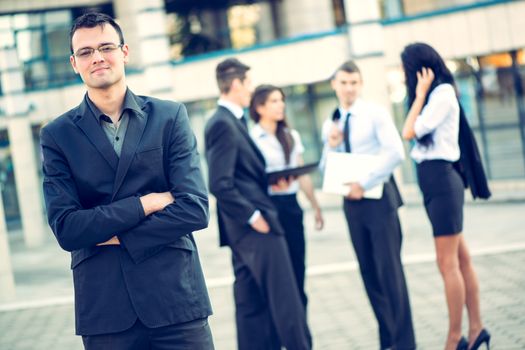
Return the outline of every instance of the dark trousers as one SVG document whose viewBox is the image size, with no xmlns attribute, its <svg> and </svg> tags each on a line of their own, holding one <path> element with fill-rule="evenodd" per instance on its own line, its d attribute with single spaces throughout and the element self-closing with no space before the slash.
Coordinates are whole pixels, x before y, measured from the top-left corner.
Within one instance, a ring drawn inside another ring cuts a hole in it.
<svg viewBox="0 0 525 350">
<path fill-rule="evenodd" d="M 295 281 L 287 247 L 284 237 L 272 233 L 262 234 L 251 231 L 232 247 L 232 261 L 235 275 L 234 292 L 236 311 L 238 350 L 280 350 L 282 346 L 289 350 L 300 350 L 311 349 L 312 345 L 311 336 L 306 320 L 305 311 Z"/>
<path fill-rule="evenodd" d="M 304 289 L 305 281 L 305 262 L 306 248 L 303 221 L 303 211 L 297 201 L 296 194 L 288 195 L 274 195 L 271 198 L 278 212 L 280 222 L 285 232 L 285 237 L 296 281 L 303 304 L 306 308 L 307 302 L 307 296 Z"/>
<path fill-rule="evenodd" d="M 83 336 L 82 339 L 86 350 L 213 350 L 214 348 L 211 331 L 206 318 L 184 323 L 155 328 L 148 328 L 142 324 L 139 320 L 130 328 L 122 332 L 107 334 Z"/>
<path fill-rule="evenodd" d="M 382 349 L 390 347 L 397 349 L 415 349 L 415 340 L 408 292 L 400 256 L 402 239 L 402 235 L 397 210 L 382 213 L 368 209 L 366 214 L 359 210 L 359 203 L 344 200 L 344 210 L 348 225 L 351 239 L 359 264 L 361 274 L 368 297 L 379 325 L 380 344 Z M 374 201 L 365 199 L 363 201 Z"/>
</svg>

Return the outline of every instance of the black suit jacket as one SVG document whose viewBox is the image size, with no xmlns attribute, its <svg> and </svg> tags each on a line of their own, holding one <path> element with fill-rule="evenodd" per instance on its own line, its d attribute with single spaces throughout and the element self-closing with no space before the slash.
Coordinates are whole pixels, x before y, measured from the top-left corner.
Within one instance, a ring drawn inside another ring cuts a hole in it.
<svg viewBox="0 0 525 350">
<path fill-rule="evenodd" d="M 220 246 L 233 245 L 247 234 L 255 233 L 248 222 L 253 213 L 258 209 L 269 224 L 272 233 L 283 235 L 284 232 L 279 222 L 278 215 L 267 192 L 268 186 L 264 158 L 250 137 L 249 133 L 242 123 L 226 108 L 219 106 L 217 110 L 207 124 L 205 131 L 206 155 L 209 171 L 209 182 L 210 192 L 216 197 L 220 240 Z"/>
<path fill-rule="evenodd" d="M 186 111 L 182 104 L 137 96 L 128 90 L 125 97 L 132 108 L 120 160 L 85 100 L 81 104 L 45 126 L 41 132 L 41 144 L 43 156 L 44 191 L 49 223 L 61 247 L 71 253 L 75 292 L 76 334 L 89 335 L 122 331 L 132 326 L 138 317 L 147 326 L 156 327 L 188 321 L 208 316 L 211 309 L 193 238 L 192 231 L 208 227 L 208 199 L 199 164 L 195 138 L 190 128 Z M 170 191 L 176 200 L 163 210 L 146 217 L 138 197 L 148 193 Z M 95 246 L 116 235 L 120 238 L 121 246 Z"/>
<path fill-rule="evenodd" d="M 463 179 L 465 187 L 470 187 L 471 193 L 474 199 L 478 198 L 486 199 L 490 198 L 491 194 L 483 166 L 481 158 L 474 135 L 469 125 L 463 109 L 460 104 L 460 109 L 459 132 L 458 139 L 460 150 L 460 158 L 454 165 L 461 175 Z"/>
</svg>

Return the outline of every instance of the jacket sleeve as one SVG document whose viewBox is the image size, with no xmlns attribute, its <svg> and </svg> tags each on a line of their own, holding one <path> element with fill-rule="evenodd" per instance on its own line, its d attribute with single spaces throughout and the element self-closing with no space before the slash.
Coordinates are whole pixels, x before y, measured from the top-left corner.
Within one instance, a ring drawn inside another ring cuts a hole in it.
<svg viewBox="0 0 525 350">
<path fill-rule="evenodd" d="M 125 198 L 106 205 L 102 205 L 87 209 L 82 207 L 69 164 L 64 154 L 53 138 L 50 132 L 44 128 L 41 132 L 41 147 L 44 178 L 43 185 L 44 196 L 49 224 L 56 237 L 59 244 L 66 252 L 94 246 L 107 240 L 114 236 L 114 232 L 120 232 L 130 229 L 144 219 L 144 211 L 138 197 L 134 196 Z"/>
<path fill-rule="evenodd" d="M 138 263 L 154 255 L 167 245 L 177 240 L 182 236 L 207 227 L 209 218 L 207 193 L 201 172 L 196 140 L 190 126 L 185 106 L 180 105 L 171 128 L 168 150 L 167 162 L 169 186 L 175 201 L 162 210 L 150 215 L 139 224 L 118 236 L 121 243 L 131 256 L 134 261 Z"/>
<path fill-rule="evenodd" d="M 239 134 L 232 124 L 221 120 L 215 122 L 206 133 L 206 156 L 208 164 L 210 192 L 216 197 L 222 213 L 239 221 L 248 223 L 251 217 L 257 209 L 239 190 L 236 186 L 235 175 L 235 171 L 238 154 L 238 140 Z"/>
</svg>

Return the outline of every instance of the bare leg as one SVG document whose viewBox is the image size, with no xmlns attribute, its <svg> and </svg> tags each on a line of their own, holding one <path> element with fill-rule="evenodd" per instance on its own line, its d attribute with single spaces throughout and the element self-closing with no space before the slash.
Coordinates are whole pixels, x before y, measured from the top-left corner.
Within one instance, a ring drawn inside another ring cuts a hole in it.
<svg viewBox="0 0 525 350">
<path fill-rule="evenodd" d="M 464 239 L 463 235 L 460 235 L 459 248 L 459 260 L 461 273 L 465 284 L 466 296 L 466 304 L 468 313 L 469 325 L 469 334 L 468 336 L 469 344 L 472 344 L 482 329 L 480 310 L 479 285 L 476 273 L 473 266 L 465 239 Z"/>
<path fill-rule="evenodd" d="M 465 304 L 465 285 L 460 268 L 459 257 L 460 233 L 455 235 L 441 236 L 435 238 L 435 242 L 437 259 L 437 263 L 444 282 L 449 319 L 449 328 L 445 350 L 455 350 L 461 337 L 461 324 L 463 307 Z"/>
</svg>

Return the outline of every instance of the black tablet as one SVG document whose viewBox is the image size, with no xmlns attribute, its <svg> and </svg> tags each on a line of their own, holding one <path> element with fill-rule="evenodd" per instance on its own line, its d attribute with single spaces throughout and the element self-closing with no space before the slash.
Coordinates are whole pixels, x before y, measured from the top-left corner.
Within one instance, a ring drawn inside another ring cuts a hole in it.
<svg viewBox="0 0 525 350">
<path fill-rule="evenodd" d="M 312 172 L 318 169 L 319 162 L 314 162 L 316 163 L 307 164 L 303 166 L 285 169 L 277 171 L 269 172 L 267 173 L 268 179 L 268 183 L 271 185 L 276 184 L 280 178 L 287 178 L 291 176 L 296 177 Z"/>
</svg>

